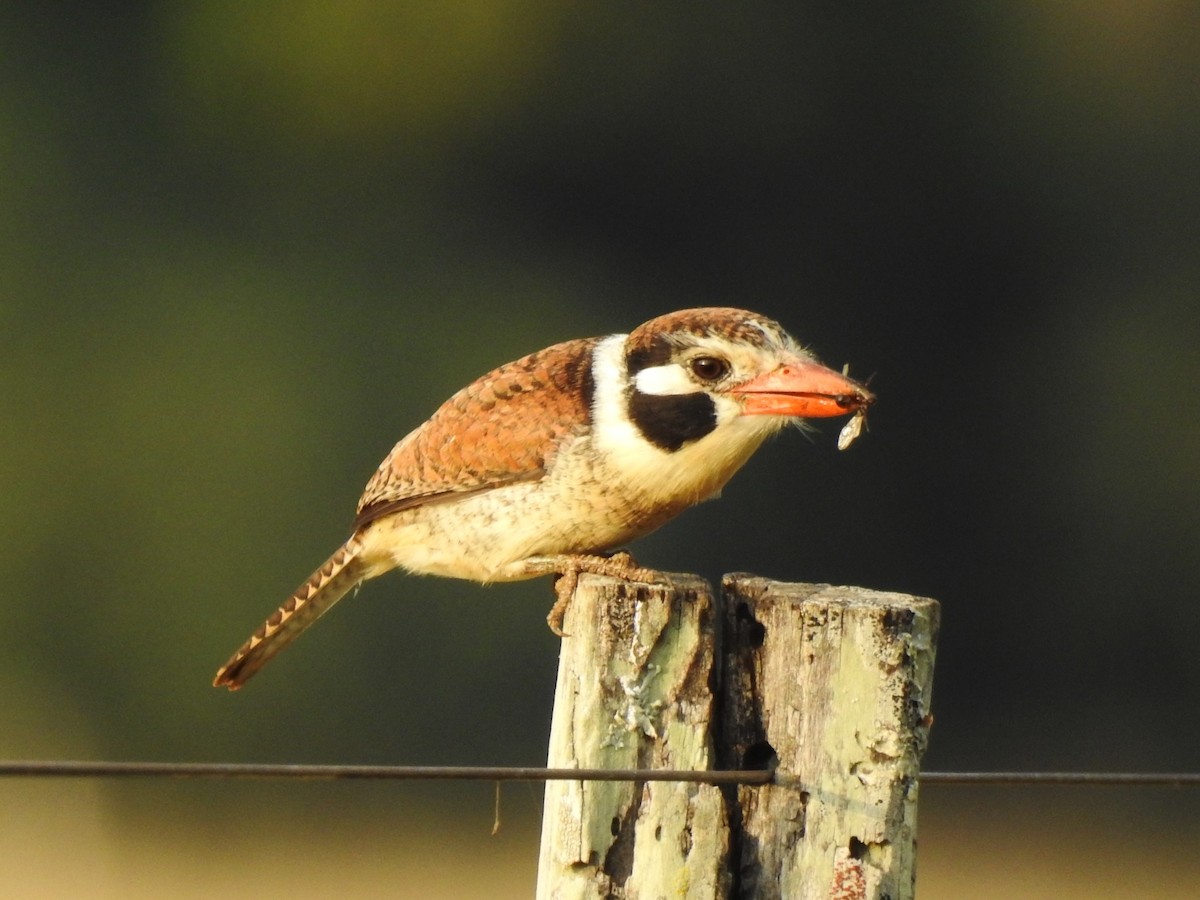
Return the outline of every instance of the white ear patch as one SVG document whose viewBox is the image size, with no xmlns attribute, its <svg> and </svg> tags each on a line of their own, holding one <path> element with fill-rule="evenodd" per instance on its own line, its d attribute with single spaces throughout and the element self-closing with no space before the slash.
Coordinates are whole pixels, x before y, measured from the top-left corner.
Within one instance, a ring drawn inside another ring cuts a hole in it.
<svg viewBox="0 0 1200 900">
<path fill-rule="evenodd" d="M 672 363 L 643 369 L 634 374 L 634 387 L 642 393 L 659 396 L 699 393 L 703 389 L 688 376 L 683 367 L 678 364 Z"/>
</svg>

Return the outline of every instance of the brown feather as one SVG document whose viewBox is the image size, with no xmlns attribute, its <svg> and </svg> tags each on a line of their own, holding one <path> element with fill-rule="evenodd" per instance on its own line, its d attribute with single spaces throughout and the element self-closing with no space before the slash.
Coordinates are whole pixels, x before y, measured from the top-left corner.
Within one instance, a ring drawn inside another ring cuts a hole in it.
<svg viewBox="0 0 1200 900">
<path fill-rule="evenodd" d="M 556 345 L 502 366 L 472 383 L 445 402 L 432 417 L 397 444 L 368 483 L 358 506 L 357 528 L 395 511 L 505 484 L 541 478 L 564 439 L 582 432 L 590 423 L 591 384 L 589 362 L 597 339 L 581 339 Z"/>
<path fill-rule="evenodd" d="M 651 356 L 665 348 L 680 335 L 716 336 L 732 341 L 757 346 L 769 342 L 781 347 L 794 346 L 794 342 L 777 322 L 748 311 L 735 308 L 712 307 L 687 309 L 665 314 L 642 324 L 631 332 L 626 344 L 627 355 L 632 358 Z"/>
<path fill-rule="evenodd" d="M 213 684 L 235 690 L 299 635 L 314 621 L 370 574 L 358 556 L 359 548 L 357 540 L 352 537 L 300 586 L 255 632 L 218 671 Z"/>
</svg>

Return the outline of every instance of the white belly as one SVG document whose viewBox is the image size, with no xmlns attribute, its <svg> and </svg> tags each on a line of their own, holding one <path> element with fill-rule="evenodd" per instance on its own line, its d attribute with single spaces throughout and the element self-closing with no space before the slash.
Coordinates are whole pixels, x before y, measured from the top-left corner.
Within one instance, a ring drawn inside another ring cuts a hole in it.
<svg viewBox="0 0 1200 900">
<path fill-rule="evenodd" d="M 626 525 L 596 509 L 536 483 L 522 483 L 402 512 L 372 524 L 363 536 L 366 557 L 380 561 L 382 569 L 398 566 L 411 572 L 469 579 L 482 582 L 514 580 L 529 577 L 521 564 L 532 556 L 601 552 L 634 537 Z"/>
</svg>

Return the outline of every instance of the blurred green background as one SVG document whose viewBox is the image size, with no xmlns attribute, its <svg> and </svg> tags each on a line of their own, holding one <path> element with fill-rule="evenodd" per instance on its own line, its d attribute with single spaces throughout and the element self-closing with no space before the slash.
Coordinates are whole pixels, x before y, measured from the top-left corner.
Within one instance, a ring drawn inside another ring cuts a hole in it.
<svg viewBox="0 0 1200 900">
<path fill-rule="evenodd" d="M 564 338 L 623 331 L 672 308 L 738 304 L 777 318 L 835 368 L 848 361 L 881 395 L 868 435 L 845 454 L 834 449 L 835 422 L 809 441 L 790 432 L 761 452 L 724 494 L 634 547 L 646 564 L 715 577 L 732 570 L 930 595 L 944 603 L 929 769 L 1200 769 L 1200 669 L 1197 665 L 1200 500 L 1200 13 L 1189 3 L 812 4 L 324 3 L 0 4 L 0 757 L 536 765 L 544 760 L 558 644 L 543 624 L 552 593 L 543 581 L 496 587 L 391 576 L 371 583 L 236 696 L 209 687 L 214 669 L 347 534 L 360 488 L 391 445 L 461 385 L 495 365 Z M 238 864 L 283 884 L 265 860 L 282 837 L 339 849 L 363 873 L 402 844 L 425 866 L 439 835 L 465 827 L 488 874 L 475 888 L 461 863 L 421 889 L 404 867 L 383 870 L 377 896 L 526 896 L 536 861 L 537 792 L 508 791 L 508 831 L 490 840 L 491 788 L 7 783 L 3 875 L 31 895 L 66 878 L 67 895 L 126 896 L 134 881 L 251 892 Z M 929 788 L 921 878 L 951 886 L 950 845 L 964 827 L 1004 819 L 996 834 L 1019 839 L 1034 821 L 1063 830 L 1134 817 L 1145 845 L 1195 844 L 1200 798 L 1183 794 L 1095 794 L 938 793 Z M 282 858 L 303 896 L 338 892 Z M 35 851 L 73 834 L 77 865 Z M 1080 887 L 1093 897 L 1122 886 L 1108 873 Z M 1029 874 L 1032 837 L 1007 857 Z"/>
</svg>

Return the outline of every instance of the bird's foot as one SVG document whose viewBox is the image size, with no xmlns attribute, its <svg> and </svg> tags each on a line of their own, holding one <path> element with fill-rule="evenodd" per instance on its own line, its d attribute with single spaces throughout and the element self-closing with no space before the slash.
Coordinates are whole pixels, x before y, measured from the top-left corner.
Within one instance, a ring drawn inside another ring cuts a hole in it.
<svg viewBox="0 0 1200 900">
<path fill-rule="evenodd" d="M 629 581 L 666 584 L 671 582 L 664 573 L 638 565 L 630 553 L 623 550 L 609 556 L 587 555 L 566 555 L 536 558 L 528 561 L 526 567 L 531 575 L 554 573 L 558 575 L 554 584 L 556 600 L 547 617 L 547 622 L 552 632 L 560 637 L 568 636 L 562 629 L 564 619 L 578 584 L 579 576 L 583 573 L 601 575 Z"/>
</svg>

